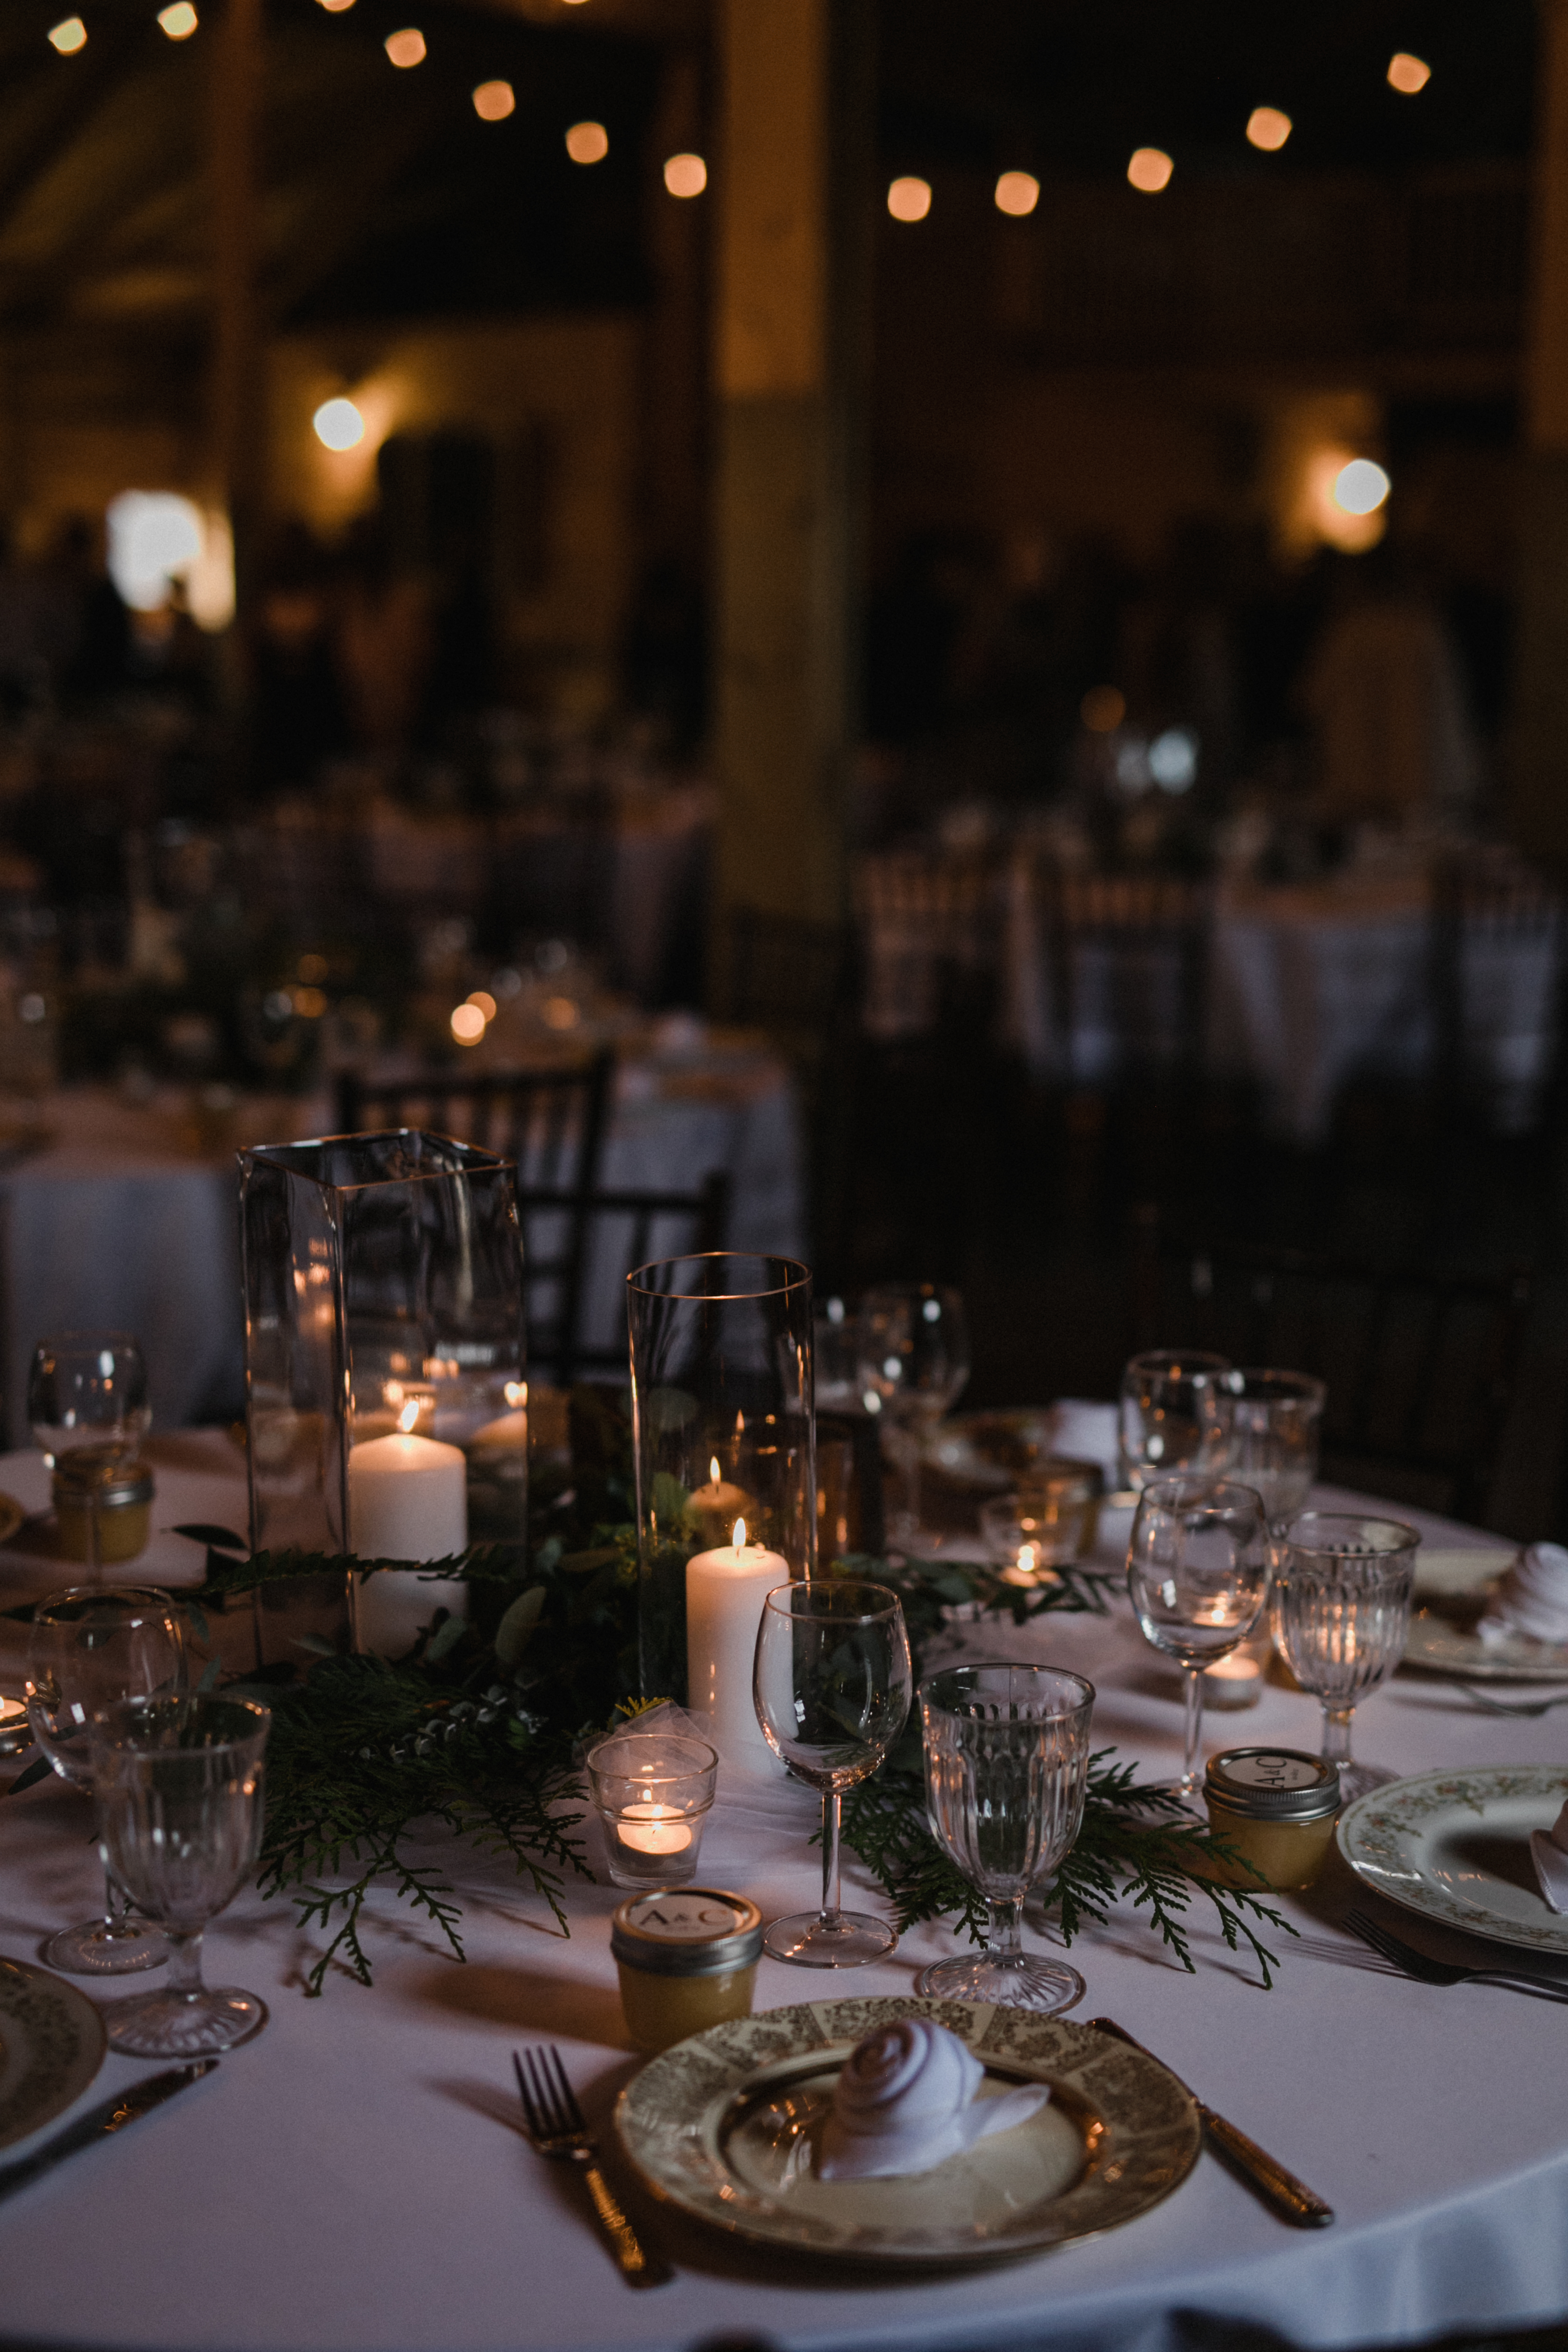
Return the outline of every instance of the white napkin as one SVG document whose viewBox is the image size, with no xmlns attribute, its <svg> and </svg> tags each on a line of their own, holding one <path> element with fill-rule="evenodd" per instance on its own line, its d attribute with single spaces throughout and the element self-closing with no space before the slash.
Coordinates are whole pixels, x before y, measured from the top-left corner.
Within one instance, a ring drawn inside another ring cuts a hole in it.
<svg viewBox="0 0 1568 2352">
<path fill-rule="evenodd" d="M 1118 1474 L 1118 1407 L 1114 1404 L 1069 1399 L 1058 1402 L 1051 1411 L 1053 1453 L 1070 1459 L 1096 1462 L 1106 1472 L 1109 1486 L 1115 1488 Z"/>
<path fill-rule="evenodd" d="M 1496 1643 L 1521 1635 L 1548 1643 L 1568 1643 L 1568 1549 L 1553 1543 L 1540 1543 L 1524 1551 L 1505 1573 L 1476 1629 L 1484 1643 Z"/>
<path fill-rule="evenodd" d="M 986 2100 L 975 2100 L 985 2069 L 967 2046 L 950 2032 L 928 2019 L 906 2017 L 862 2036 L 841 2070 L 835 2087 L 833 2111 L 825 2126 L 818 2172 L 823 2179 L 870 2179 L 927 2172 L 984 2137 L 1026 2121 L 1049 2100 L 1049 2085 L 1024 2086 Z"/>
<path fill-rule="evenodd" d="M 1530 1840 L 1531 1854 L 1542 1895 L 1549 1907 L 1558 1914 L 1568 1915 L 1568 1803 L 1564 1804 L 1551 1832 L 1533 1831 Z"/>
</svg>

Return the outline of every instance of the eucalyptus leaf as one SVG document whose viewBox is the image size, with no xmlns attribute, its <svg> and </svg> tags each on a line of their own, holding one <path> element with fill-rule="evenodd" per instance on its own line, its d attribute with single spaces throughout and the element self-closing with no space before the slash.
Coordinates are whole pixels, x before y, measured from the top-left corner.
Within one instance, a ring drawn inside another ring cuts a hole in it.
<svg viewBox="0 0 1568 2352">
<path fill-rule="evenodd" d="M 515 1673 L 542 1611 L 546 1597 L 546 1589 L 541 1584 L 532 1586 L 510 1604 L 501 1619 L 494 1639 L 495 1654 L 501 1667 L 508 1673 Z"/>
</svg>

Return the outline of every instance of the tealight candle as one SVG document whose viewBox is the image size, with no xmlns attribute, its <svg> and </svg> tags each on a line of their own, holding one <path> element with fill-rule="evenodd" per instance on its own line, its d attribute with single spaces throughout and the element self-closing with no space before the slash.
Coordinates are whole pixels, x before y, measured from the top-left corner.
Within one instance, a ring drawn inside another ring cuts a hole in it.
<svg viewBox="0 0 1568 2352">
<path fill-rule="evenodd" d="M 1204 1672 L 1205 1705 L 1222 1709 L 1242 1709 L 1257 1704 L 1262 1693 L 1263 1676 L 1259 1661 L 1239 1649 L 1208 1665 Z"/>
<path fill-rule="evenodd" d="M 790 1580 L 788 1563 L 781 1555 L 747 1542 L 744 1518 L 736 1521 L 732 1543 L 694 1555 L 686 1565 L 689 1705 L 710 1718 L 713 1741 L 724 1760 L 741 1772 L 773 1777 L 783 1769 L 758 1726 L 752 1695 L 752 1673 L 758 1629 L 766 1594 Z"/>
<path fill-rule="evenodd" d="M 586 1759 L 589 1786 L 604 1829 L 609 1874 L 616 1885 L 672 1885 L 689 1879 L 695 1873 L 706 1814 L 713 1801 L 718 1760 L 713 1748 L 703 1741 L 662 1730 L 641 1732 L 629 1726 L 595 1746 Z"/>
<path fill-rule="evenodd" d="M 412 1398 L 403 1408 L 400 1431 L 354 1445 L 348 1459 L 350 1547 L 362 1559 L 440 1560 L 464 1551 L 468 1541 L 466 1456 L 459 1448 L 414 1433 L 412 1423 L 419 1409 Z M 414 1575 L 384 1571 L 355 1583 L 360 1648 L 384 1656 L 405 1653 L 438 1605 L 456 1612 L 466 1606 L 467 1589 L 460 1580 L 423 1580 Z"/>
<path fill-rule="evenodd" d="M 25 1701 L 0 1696 L 0 1757 L 16 1754 L 31 1743 L 31 1735 Z"/>
<path fill-rule="evenodd" d="M 622 1844 L 639 1853 L 656 1855 L 684 1853 L 691 1847 L 693 1832 L 677 1810 L 652 1803 L 629 1805 L 616 1820 L 615 1832 Z"/>
</svg>

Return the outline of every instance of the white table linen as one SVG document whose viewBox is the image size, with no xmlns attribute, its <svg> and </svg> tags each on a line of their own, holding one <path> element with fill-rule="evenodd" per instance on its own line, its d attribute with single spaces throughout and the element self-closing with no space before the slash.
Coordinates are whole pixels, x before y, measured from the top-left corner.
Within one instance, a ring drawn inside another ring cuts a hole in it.
<svg viewBox="0 0 1568 2352">
<path fill-rule="evenodd" d="M 243 1895 L 208 1935 L 207 1976 L 260 1991 L 271 2022 L 210 2080 L 112 2146 L 81 2154 L 0 2212 L 5 2340 L 155 2352 L 670 2352 L 733 2333 L 800 2352 L 913 2352 L 916 2347 L 1072 2347 L 1074 2352 L 1165 2352 L 1177 2312 L 1265 2321 L 1303 2346 L 1362 2345 L 1551 2317 L 1568 2310 L 1568 2123 L 1557 2010 L 1490 1986 L 1429 1989 L 1399 1978 L 1337 1926 L 1352 1886 L 1338 1864 L 1312 1895 L 1279 1898 L 1300 1939 L 1278 1938 L 1281 1975 L 1269 1993 L 1195 1908 L 1192 1978 L 1127 1911 L 1074 1948 L 1089 1989 L 1080 2015 L 1111 2014 L 1336 2206 L 1338 2224 L 1318 2234 L 1287 2229 L 1207 2154 L 1167 2201 L 1124 2230 L 1016 2265 L 915 2282 L 865 2277 L 747 2250 L 649 2206 L 610 2152 L 619 2186 L 679 2273 L 661 2291 L 628 2294 L 595 2229 L 578 2179 L 539 2160 L 516 2135 L 510 2053 L 520 2041 L 554 2040 L 597 2126 L 633 2070 L 607 1941 L 613 1887 L 569 1886 L 570 1940 L 511 1879 L 434 1840 L 464 1895 L 467 1967 L 390 1897 L 374 1904 L 372 1991 L 336 1973 L 320 2001 L 300 1990 L 315 1948 L 285 1904 Z M 1095 1737 L 1158 1772 L 1174 1769 L 1182 1741 L 1179 1691 L 1121 1607 L 1110 1620 L 1056 1618 L 1020 1632 L 963 1629 L 973 1651 L 1044 1657 L 1096 1681 Z M 0 1950 L 29 1959 L 48 1930 L 91 1907 L 97 1876 L 84 1802 L 55 1782 L 0 1805 Z M 1560 1759 L 1562 1726 L 1484 1717 L 1442 1683 L 1402 1678 L 1357 1710 L 1357 1753 L 1406 1771 Z M 745 1889 L 773 1916 L 814 1898 L 813 1797 L 782 1783 L 721 1790 L 701 1855 L 705 1881 Z M 757 2008 L 910 1989 L 916 1970 L 952 1943 L 927 1926 L 876 1968 L 821 1975 L 761 1962 Z M 205 1475 L 162 1471 L 153 1525 L 242 1508 L 220 1439 L 178 1441 Z M 1270 1687 L 1258 1709 L 1211 1719 L 1206 1742 L 1317 1744 L 1316 1703 Z M 198 1566 L 182 1540 L 159 1533 L 137 1572 L 182 1581 Z M 25 1454 L 0 1461 L 0 1485 L 41 1503 L 42 1465 Z M 37 1588 L 40 1564 L 0 1553 L 0 1606 Z M 111 2056 L 83 2105 L 146 2071 Z M 1404 1918 L 1398 1927 L 1436 1951 L 1463 1951 L 1464 1939 Z M 1446 1543 L 1485 1540 L 1424 1520 Z M 853 1898 L 880 1904 L 852 1864 Z"/>
</svg>

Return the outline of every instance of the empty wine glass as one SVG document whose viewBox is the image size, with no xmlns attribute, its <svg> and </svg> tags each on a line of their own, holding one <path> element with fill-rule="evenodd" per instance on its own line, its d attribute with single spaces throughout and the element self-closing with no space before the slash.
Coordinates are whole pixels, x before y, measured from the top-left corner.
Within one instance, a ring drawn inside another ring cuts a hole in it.
<svg viewBox="0 0 1568 2352">
<path fill-rule="evenodd" d="M 1321 1423 L 1327 1393 L 1324 1382 L 1309 1375 L 1268 1369 L 1237 1369 L 1226 1376 L 1224 1385 L 1230 1398 L 1231 1442 L 1226 1469 L 1231 1476 L 1258 1492 L 1272 1528 L 1302 1510 L 1318 1470 Z"/>
<path fill-rule="evenodd" d="M 185 1658 L 179 1618 L 170 1596 L 153 1587 L 87 1586 L 58 1591 L 36 1604 L 27 1647 L 26 1690 L 29 1723 L 38 1747 L 60 1778 L 84 1791 L 94 1786 L 90 1728 L 94 1717 L 121 1698 L 179 1695 L 185 1687 Z M 170 1957 L 167 1940 L 157 1927 L 127 1916 L 106 1873 L 105 1916 L 51 1936 L 42 1952 L 47 1964 L 69 1974 L 132 1973 L 161 1965 Z"/>
<path fill-rule="evenodd" d="M 1224 1377 L 1231 1371 L 1227 1360 L 1218 1355 L 1187 1350 L 1156 1350 L 1133 1357 L 1123 1370 L 1119 1405 L 1119 1449 L 1121 1486 L 1139 1492 L 1152 1480 L 1187 1472 L 1217 1477 L 1227 1467 L 1231 1426 L 1230 1401 Z"/>
<path fill-rule="evenodd" d="M 781 1586 L 766 1595 L 756 1643 L 753 1689 L 757 1717 L 765 1738 L 793 1776 L 822 1790 L 823 1808 L 821 1911 L 787 1916 L 769 1925 L 763 1946 L 773 1958 L 816 1968 L 858 1966 L 883 1957 L 898 1941 L 887 1920 L 838 1907 L 841 1792 L 870 1776 L 904 1728 L 911 1698 L 912 1665 L 901 1605 L 891 1589 L 852 1580 L 821 1579 Z"/>
<path fill-rule="evenodd" d="M 270 1711 L 251 1700 L 194 1695 L 186 1697 L 118 1702 L 93 1721 L 91 1741 L 100 1840 L 109 1873 L 140 1907 L 163 1926 L 170 1944 L 170 1974 L 162 1987 L 113 2004 L 105 2013 L 110 2046 L 134 2056 L 184 2058 L 230 2049 L 259 2031 L 268 2014 L 259 1997 L 234 1987 L 207 1988 L 201 1978 L 201 1937 L 207 1922 L 226 1907 L 249 1874 L 258 1853 L 263 1824 L 263 1760 Z"/>
<path fill-rule="evenodd" d="M 1352 1721 L 1358 1700 L 1382 1685 L 1404 1657 L 1420 1534 L 1405 1523 L 1376 1517 L 1308 1512 L 1290 1520 L 1277 1549 L 1271 1618 L 1275 1642 L 1301 1687 L 1320 1698 L 1322 1709 L 1322 1758 L 1336 1764 L 1346 1803 L 1396 1777 L 1391 1771 L 1352 1762 Z"/>
<path fill-rule="evenodd" d="M 902 1496 L 889 1530 L 900 1541 L 911 1541 L 920 1531 L 921 1453 L 927 1433 L 958 1398 L 969 1376 L 970 1358 L 966 1319 L 961 1294 L 953 1288 L 927 1285 L 885 1285 L 868 1291 L 861 1301 L 858 1325 L 858 1371 L 862 1394 L 868 1408 L 884 1414 L 892 1440 L 889 1446 L 901 1473 Z"/>
<path fill-rule="evenodd" d="M 151 1423 L 145 1369 L 138 1341 L 129 1333 L 110 1330 L 65 1332 L 39 1342 L 35 1350 L 28 1380 L 28 1413 L 34 1439 L 52 1472 L 68 1459 L 73 1481 L 79 1482 L 87 1506 L 89 1565 L 96 1573 L 100 1564 L 98 1497 L 123 1463 L 132 1457 Z"/>
<path fill-rule="evenodd" d="M 1005 1664 L 955 1666 L 922 1682 L 920 1689 L 929 1821 L 935 1838 L 988 1906 L 984 1949 L 931 1966 L 916 1980 L 921 1995 L 977 2002 L 1000 2002 L 1050 2015 L 1081 1999 L 1085 1983 L 1075 1969 L 1024 1952 L 1020 1934 L 1024 1902 L 1031 1887 L 1056 1871 L 1078 1836 L 1083 1815 L 1094 1686 L 1075 1675 L 1041 1666 Z"/>
<path fill-rule="evenodd" d="M 1185 1475 L 1153 1481 L 1144 1486 L 1133 1521 L 1128 1559 L 1129 1588 L 1142 1631 L 1151 1644 L 1181 1663 L 1184 1683 L 1184 1769 L 1173 1788 L 1185 1797 L 1200 1789 L 1199 1748 L 1204 1705 L 1203 1669 L 1237 1648 L 1251 1630 L 1267 1599 L 1269 1577 L 1268 1529 L 1262 1501 L 1254 1489 L 1236 1482 Z"/>
</svg>

